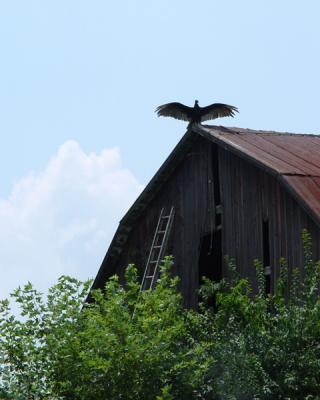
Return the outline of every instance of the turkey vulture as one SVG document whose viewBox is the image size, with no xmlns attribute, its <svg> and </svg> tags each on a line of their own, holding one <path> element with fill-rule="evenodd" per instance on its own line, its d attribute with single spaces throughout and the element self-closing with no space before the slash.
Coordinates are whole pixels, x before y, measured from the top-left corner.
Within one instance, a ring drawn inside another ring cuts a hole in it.
<svg viewBox="0 0 320 400">
<path fill-rule="evenodd" d="M 207 120 L 214 119 L 221 117 L 233 117 L 238 110 L 236 107 L 230 105 L 219 103 L 215 103 L 205 107 L 200 107 L 198 104 L 198 100 L 195 100 L 194 107 L 189 107 L 182 104 L 178 102 L 174 102 L 162 105 L 156 108 L 155 112 L 156 112 L 158 116 L 172 117 L 176 119 L 187 121 L 191 124 L 194 123 L 200 123 Z"/>
</svg>

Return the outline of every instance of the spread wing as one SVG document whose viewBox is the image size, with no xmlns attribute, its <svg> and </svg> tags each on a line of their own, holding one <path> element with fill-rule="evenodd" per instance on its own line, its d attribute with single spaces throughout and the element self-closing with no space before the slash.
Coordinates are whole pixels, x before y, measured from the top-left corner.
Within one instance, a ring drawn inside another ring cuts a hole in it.
<svg viewBox="0 0 320 400">
<path fill-rule="evenodd" d="M 202 108 L 201 113 L 201 122 L 212 119 L 215 119 L 221 117 L 234 117 L 235 113 L 239 112 L 237 108 L 233 106 L 225 104 L 219 103 L 215 103 L 208 106 Z"/>
<path fill-rule="evenodd" d="M 192 119 L 192 114 L 193 108 L 184 105 L 178 102 L 174 102 L 158 106 L 155 111 L 156 112 L 158 116 L 171 117 L 175 118 L 176 119 L 187 121 L 191 121 Z"/>
</svg>

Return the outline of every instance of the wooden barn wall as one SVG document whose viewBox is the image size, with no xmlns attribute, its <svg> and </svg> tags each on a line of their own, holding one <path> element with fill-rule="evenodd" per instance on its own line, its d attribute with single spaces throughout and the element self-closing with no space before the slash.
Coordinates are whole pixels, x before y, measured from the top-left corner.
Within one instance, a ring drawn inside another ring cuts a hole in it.
<svg viewBox="0 0 320 400">
<path fill-rule="evenodd" d="M 195 305 L 197 301 L 196 289 L 198 285 L 198 255 L 201 235 L 213 228 L 214 222 L 214 202 L 211 157 L 211 147 L 205 139 L 199 137 L 191 150 L 187 153 L 182 161 L 135 225 L 120 260 L 118 273 L 130 262 L 135 262 L 140 268 L 142 274 L 147 254 L 148 254 L 161 208 L 165 206 L 168 212 L 172 204 L 175 208 L 175 217 L 167 250 L 167 254 L 172 254 L 175 260 L 174 273 L 179 275 L 181 279 L 181 288 L 185 296 L 186 305 L 191 306 Z"/>
<path fill-rule="evenodd" d="M 315 244 L 314 249 L 316 257 L 320 259 L 319 248 L 319 229 L 291 196 L 280 184 L 277 179 L 250 163 L 219 147 L 219 168 L 221 201 L 223 209 L 222 224 L 222 238 L 223 254 L 234 258 L 242 276 L 248 277 L 255 283 L 254 258 L 262 259 L 262 221 L 267 218 L 269 222 L 270 250 L 270 258 L 273 269 L 272 285 L 278 272 L 280 256 L 287 258 L 290 267 L 300 267 L 303 263 L 303 255 L 301 243 L 301 230 L 306 227 L 311 233 Z M 181 277 L 181 289 L 184 295 L 186 306 L 195 306 L 197 302 L 198 274 L 198 265 L 200 238 L 213 229 L 215 221 L 214 191 L 212 166 L 213 146 L 206 139 L 199 137 L 193 147 L 184 158 L 135 224 L 117 264 L 117 272 L 122 278 L 125 265 L 133 262 L 138 266 L 142 276 L 147 255 L 149 251 L 160 211 L 163 206 L 168 210 L 173 204 L 176 213 L 170 240 L 168 244 L 167 254 L 173 254 L 175 261 L 173 272 Z"/>
<path fill-rule="evenodd" d="M 271 286 L 273 287 L 275 280 L 279 273 L 279 261 L 282 256 L 287 259 L 290 270 L 297 268 L 303 269 L 303 250 L 301 238 L 301 233 L 304 227 L 311 233 L 313 240 L 313 247 L 315 259 L 320 259 L 320 238 L 319 229 L 297 202 L 275 177 L 235 155 L 220 148 L 219 155 L 221 196 L 223 205 L 223 253 L 234 258 L 242 276 L 248 277 L 256 284 L 255 271 L 253 265 L 253 259 L 263 259 L 263 236 L 262 232 L 263 220 L 268 220 L 269 224 L 270 252 L 270 262 L 272 269 Z"/>
</svg>

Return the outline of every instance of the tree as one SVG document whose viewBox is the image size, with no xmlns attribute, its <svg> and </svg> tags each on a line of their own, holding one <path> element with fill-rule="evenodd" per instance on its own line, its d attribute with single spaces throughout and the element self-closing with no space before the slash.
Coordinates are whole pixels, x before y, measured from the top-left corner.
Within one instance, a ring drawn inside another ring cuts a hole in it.
<svg viewBox="0 0 320 400">
<path fill-rule="evenodd" d="M 157 397 L 167 399 L 171 396 L 170 391 L 175 395 L 191 397 L 195 379 L 192 369 L 197 363 L 198 354 L 194 352 L 196 340 L 196 314 L 183 308 L 180 294 L 176 288 L 178 279 L 170 276 L 169 271 L 173 260 L 167 258 L 161 268 L 161 277 L 154 291 L 140 292 L 136 268 L 130 264 L 126 271 L 126 291 L 115 276 L 108 281 L 104 291 L 97 290 L 92 293 L 95 302 L 82 306 L 89 286 L 67 277 L 62 277 L 57 284 L 50 290 L 47 303 L 43 302 L 41 295 L 29 284 L 13 293 L 13 297 L 21 305 L 23 321 L 10 314 L 8 301 L 3 301 L 0 313 L 0 328 L 3 333 L 0 347 L 2 364 L 1 373 L 3 390 L 14 399 L 38 398 L 95 399 L 153 399 Z"/>
<path fill-rule="evenodd" d="M 60 398 L 53 395 L 53 382 L 52 378 L 55 364 L 56 353 L 53 346 L 60 339 L 64 341 L 78 321 L 83 302 L 90 285 L 89 281 L 83 284 L 75 279 L 64 276 L 49 290 L 46 303 L 41 293 L 34 289 L 30 283 L 14 291 L 11 296 L 20 308 L 20 315 L 18 316 L 11 312 L 9 300 L 0 301 L 0 381 L 2 398 L 19 399 L 47 399 Z"/>
<path fill-rule="evenodd" d="M 170 276 L 172 258 L 166 258 L 162 266 L 160 278 L 154 290 L 140 292 L 136 268 L 130 264 L 126 271 L 126 283 L 125 288 L 114 275 L 107 283 L 105 289 L 92 292 L 94 302 L 84 305 L 90 282 L 83 284 L 69 277 L 63 277 L 50 289 L 47 301 L 29 284 L 13 293 L 13 297 L 21 307 L 21 319 L 11 314 L 8 301 L 1 302 L 0 311 L 0 364 L 2 397 L 14 399 L 125 399 L 162 400 L 183 399 L 187 400 L 204 399 L 210 400 L 239 399 L 320 399 L 320 302 L 319 298 L 320 264 L 312 261 L 310 235 L 304 231 L 303 236 L 305 248 L 305 278 L 302 282 L 296 269 L 289 272 L 285 260 L 281 260 L 281 272 L 274 294 L 265 294 L 265 280 L 261 263 L 255 260 L 258 290 L 255 295 L 249 282 L 237 276 L 234 263 L 229 259 L 230 279 L 218 283 L 206 280 L 201 290 L 202 300 L 198 311 L 183 309 L 180 293 L 177 289 L 178 279 Z"/>
</svg>

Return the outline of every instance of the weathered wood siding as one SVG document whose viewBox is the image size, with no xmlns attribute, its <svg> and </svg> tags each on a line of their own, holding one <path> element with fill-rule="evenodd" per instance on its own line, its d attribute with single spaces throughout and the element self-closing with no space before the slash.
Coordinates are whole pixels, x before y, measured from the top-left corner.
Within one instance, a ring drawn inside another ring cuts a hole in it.
<svg viewBox="0 0 320 400">
<path fill-rule="evenodd" d="M 290 269 L 303 266 L 303 249 L 301 239 L 301 232 L 305 227 L 312 234 L 314 246 L 314 255 L 317 260 L 320 256 L 320 230 L 287 190 L 280 184 L 276 178 L 259 168 L 221 148 L 220 153 L 220 171 L 221 193 L 224 212 L 223 217 L 223 253 L 234 257 L 242 276 L 250 277 L 255 282 L 255 272 L 253 266 L 253 259 L 262 259 L 263 248 L 262 237 L 262 220 L 269 220 L 270 254 L 270 261 L 272 268 L 271 288 L 279 272 L 279 263 L 280 257 L 287 258 Z"/>
<path fill-rule="evenodd" d="M 287 258 L 290 266 L 300 266 L 304 263 L 300 236 L 303 228 L 307 228 L 311 233 L 315 241 L 315 255 L 319 258 L 319 229 L 293 198 L 280 184 L 277 179 L 254 165 L 219 147 L 219 169 L 220 191 L 223 212 L 222 219 L 222 253 L 235 259 L 242 276 L 249 277 L 255 283 L 255 275 L 253 264 L 255 258 L 261 259 L 263 250 L 262 237 L 262 221 L 268 218 L 270 238 L 270 258 L 273 269 L 272 285 L 278 272 L 280 256 Z M 133 262 L 138 265 L 142 274 L 161 208 L 174 206 L 176 214 L 167 253 L 174 255 L 175 260 L 174 273 L 179 275 L 186 306 L 195 306 L 197 302 L 199 245 L 201 237 L 215 228 L 215 220 L 214 187 L 213 183 L 214 145 L 203 138 L 199 137 L 192 147 L 136 223 L 130 234 L 115 271 L 122 277 L 125 266 Z"/>
<path fill-rule="evenodd" d="M 131 233 L 124 252 L 122 253 L 119 265 L 118 274 L 122 271 L 124 266 L 131 262 L 135 262 L 140 268 L 142 273 L 150 247 L 161 208 L 165 206 L 168 212 L 172 204 L 175 208 L 175 216 L 170 239 L 167 250 L 167 254 L 173 254 L 175 260 L 174 273 L 179 275 L 181 279 L 181 289 L 185 295 L 186 305 L 196 305 L 196 290 L 198 279 L 198 259 L 200 238 L 204 232 L 214 226 L 214 207 L 211 156 L 211 144 L 199 137 L 192 148 L 154 199 L 137 223 Z"/>
</svg>

